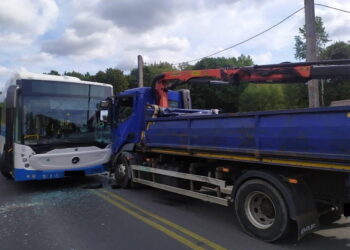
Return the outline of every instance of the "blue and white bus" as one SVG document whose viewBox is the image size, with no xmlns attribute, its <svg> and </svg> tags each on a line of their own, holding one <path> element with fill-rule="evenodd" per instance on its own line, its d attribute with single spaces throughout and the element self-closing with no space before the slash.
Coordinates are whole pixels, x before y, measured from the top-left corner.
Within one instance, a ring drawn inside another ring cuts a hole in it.
<svg viewBox="0 0 350 250">
<path fill-rule="evenodd" d="M 16 181 L 51 179 L 77 175 L 88 175 L 103 172 L 110 159 L 111 153 L 110 128 L 108 123 L 101 121 L 101 112 L 98 108 L 98 104 L 102 101 L 113 95 L 113 89 L 111 85 L 84 81 L 74 77 L 45 75 L 29 73 L 18 73 L 5 84 L 0 94 L 0 170 L 5 177 L 12 178 Z"/>
</svg>

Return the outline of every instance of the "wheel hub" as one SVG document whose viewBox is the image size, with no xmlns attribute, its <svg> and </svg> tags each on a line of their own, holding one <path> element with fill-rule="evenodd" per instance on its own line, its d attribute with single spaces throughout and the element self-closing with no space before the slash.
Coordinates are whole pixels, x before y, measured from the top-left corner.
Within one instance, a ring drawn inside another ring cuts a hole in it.
<svg viewBox="0 0 350 250">
<path fill-rule="evenodd" d="M 126 166 L 123 164 L 119 164 L 117 167 L 117 169 L 119 176 L 124 177 L 126 174 Z"/>
<path fill-rule="evenodd" d="M 260 229 L 266 229 L 272 226 L 275 220 L 276 214 L 274 205 L 270 197 L 265 194 L 261 192 L 256 191 L 249 194 L 245 201 L 245 213 L 249 221 L 256 227 Z"/>
</svg>

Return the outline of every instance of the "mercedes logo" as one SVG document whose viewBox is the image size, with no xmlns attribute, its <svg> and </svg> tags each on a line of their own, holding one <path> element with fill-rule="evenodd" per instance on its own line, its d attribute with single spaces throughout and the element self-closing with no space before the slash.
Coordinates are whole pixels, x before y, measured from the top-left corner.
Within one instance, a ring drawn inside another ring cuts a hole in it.
<svg viewBox="0 0 350 250">
<path fill-rule="evenodd" d="M 78 157 L 74 157 L 72 160 L 73 165 L 74 164 L 77 164 L 80 160 L 80 158 Z"/>
</svg>

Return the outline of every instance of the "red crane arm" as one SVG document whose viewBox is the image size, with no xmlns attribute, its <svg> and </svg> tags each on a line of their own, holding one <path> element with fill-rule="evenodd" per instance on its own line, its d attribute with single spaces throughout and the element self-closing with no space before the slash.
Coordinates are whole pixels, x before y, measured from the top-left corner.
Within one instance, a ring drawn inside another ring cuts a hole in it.
<svg viewBox="0 0 350 250">
<path fill-rule="evenodd" d="M 186 83 L 197 82 L 214 82 L 218 80 L 222 83 L 224 82 L 228 84 L 238 84 L 242 82 L 267 83 L 286 83 L 290 82 L 295 83 L 304 83 L 311 79 L 323 79 L 341 77 L 350 77 L 350 60 L 334 60 L 332 61 L 301 63 L 290 63 L 266 65 L 259 66 L 241 67 L 226 69 L 212 69 L 166 72 L 156 77 L 154 81 L 156 86 L 154 86 L 159 98 L 158 104 L 162 107 L 168 107 L 167 89 L 173 86 Z"/>
</svg>

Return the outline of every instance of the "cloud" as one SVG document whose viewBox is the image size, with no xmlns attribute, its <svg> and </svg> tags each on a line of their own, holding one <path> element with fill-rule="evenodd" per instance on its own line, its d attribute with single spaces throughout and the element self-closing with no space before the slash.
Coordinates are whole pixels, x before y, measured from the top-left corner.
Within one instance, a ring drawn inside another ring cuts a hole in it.
<svg viewBox="0 0 350 250">
<path fill-rule="evenodd" d="M 23 36 L 22 34 L 16 33 L 7 33 L 9 34 L 4 34 L 0 35 L 0 46 L 8 47 L 11 46 L 11 47 L 16 46 L 21 46 L 28 45 L 30 44 L 32 40 L 28 38 Z"/>
<path fill-rule="evenodd" d="M 44 33 L 51 25 L 55 21 L 58 16 L 59 12 L 58 6 L 54 0 L 8 0 L 4 1 L 0 1 L 0 27 L 1 33 L 12 33 L 14 32 L 22 34 L 31 35 L 40 35 Z"/>
<path fill-rule="evenodd" d="M 350 40 L 349 30 L 350 14 L 334 10 L 319 6 L 316 6 L 316 15 L 321 16 L 324 23 L 325 29 L 329 36 L 330 40 L 335 41 L 340 41 L 338 40 L 346 41 Z M 328 1 L 328 5 L 326 2 L 326 5 L 333 6 L 337 8 L 341 9 L 350 10 L 350 2 L 345 2 L 341 4 L 336 2 L 332 2 Z"/>
<path fill-rule="evenodd" d="M 134 44 L 129 45 L 128 48 L 130 50 L 135 49 L 140 50 L 146 52 L 158 51 L 162 50 L 177 51 L 181 51 L 188 48 L 189 46 L 189 41 L 185 38 L 181 38 L 176 36 L 166 37 L 159 37 L 156 39 L 151 35 L 147 35 L 142 37 L 141 37 L 137 40 L 131 42 Z"/>
<path fill-rule="evenodd" d="M 146 1 L 142 0 L 129 0 L 127 1 L 105 1 L 101 2 L 98 8 L 100 17 L 106 18 L 114 22 L 117 26 L 125 29 L 131 32 L 145 32 L 154 28 L 157 27 L 166 25 L 172 22 L 172 17 L 175 8 L 178 11 L 182 9 L 181 4 L 184 1 L 180 0 L 176 5 L 176 1 L 172 0 L 165 1 L 151 0 Z"/>
<path fill-rule="evenodd" d="M 266 64 L 273 63 L 272 59 L 273 57 L 273 56 L 271 52 L 264 52 L 266 53 L 261 53 L 254 55 L 252 55 L 252 58 L 255 64 Z"/>
<path fill-rule="evenodd" d="M 9 68 L 1 66 L 0 67 L 0 76 L 6 76 L 14 72 L 13 71 L 13 70 Z"/>
<path fill-rule="evenodd" d="M 5 74 L 10 70 L 25 67 L 30 71 L 41 73 L 53 69 L 61 72 L 74 70 L 93 73 L 111 66 L 128 71 L 137 66 L 136 56 L 142 54 L 146 63 L 165 61 L 177 63 L 202 57 L 234 44 L 258 33 L 281 20 L 295 10 L 303 6 L 303 2 L 283 0 L 255 0 L 251 1 L 225 0 L 198 0 L 194 1 L 182 0 L 126 0 L 120 1 L 91 0 L 87 1 L 79 0 L 5 0 L 0 2 L 0 59 L 1 71 Z M 251 56 L 257 64 L 271 63 L 294 60 L 294 35 L 298 34 L 298 28 L 304 24 L 303 11 L 272 30 L 246 43 L 215 56 L 236 57 L 242 54 Z M 325 8 L 316 7 L 316 14 L 322 16 L 327 31 L 333 41 L 339 40 L 350 41 L 350 35 L 348 26 L 350 15 Z M 350 10 L 350 4 L 343 0 L 319 0 L 324 4 Z"/>
<path fill-rule="evenodd" d="M 105 32 L 112 28 L 113 26 L 112 22 L 95 16 L 94 14 L 88 12 L 84 12 L 84 13 L 79 14 L 75 19 L 71 26 L 71 27 L 75 29 L 77 35 L 82 36 L 90 35 L 96 32 L 101 33 L 101 32 Z"/>
<path fill-rule="evenodd" d="M 90 59 L 101 58 L 105 58 L 110 56 L 110 52 L 114 51 L 115 47 L 115 42 L 112 36 L 108 34 L 94 33 L 90 35 L 84 36 L 79 36 L 75 29 L 67 29 L 64 34 L 61 38 L 55 40 L 45 41 L 42 45 L 42 52 L 44 52 L 58 56 L 75 56 L 78 58 L 85 58 Z"/>
<path fill-rule="evenodd" d="M 23 62 L 36 63 L 40 63 L 52 61 L 54 59 L 52 55 L 45 52 L 40 52 L 42 53 L 31 55 L 25 55 L 21 57 L 21 59 Z"/>
<path fill-rule="evenodd" d="M 127 1 L 100 1 L 96 9 L 101 17 L 105 18 L 114 22 L 118 26 L 130 32 L 139 33 L 143 33 L 153 29 L 166 26 L 172 23 L 177 18 L 178 18 L 186 12 L 196 12 L 208 9 L 215 9 L 223 5 L 231 5 L 237 1 L 223 0 L 199 0 L 195 1 L 179 0 L 166 0 L 168 1 L 150 0 L 146 1 L 142 0 L 129 0 Z"/>
</svg>

